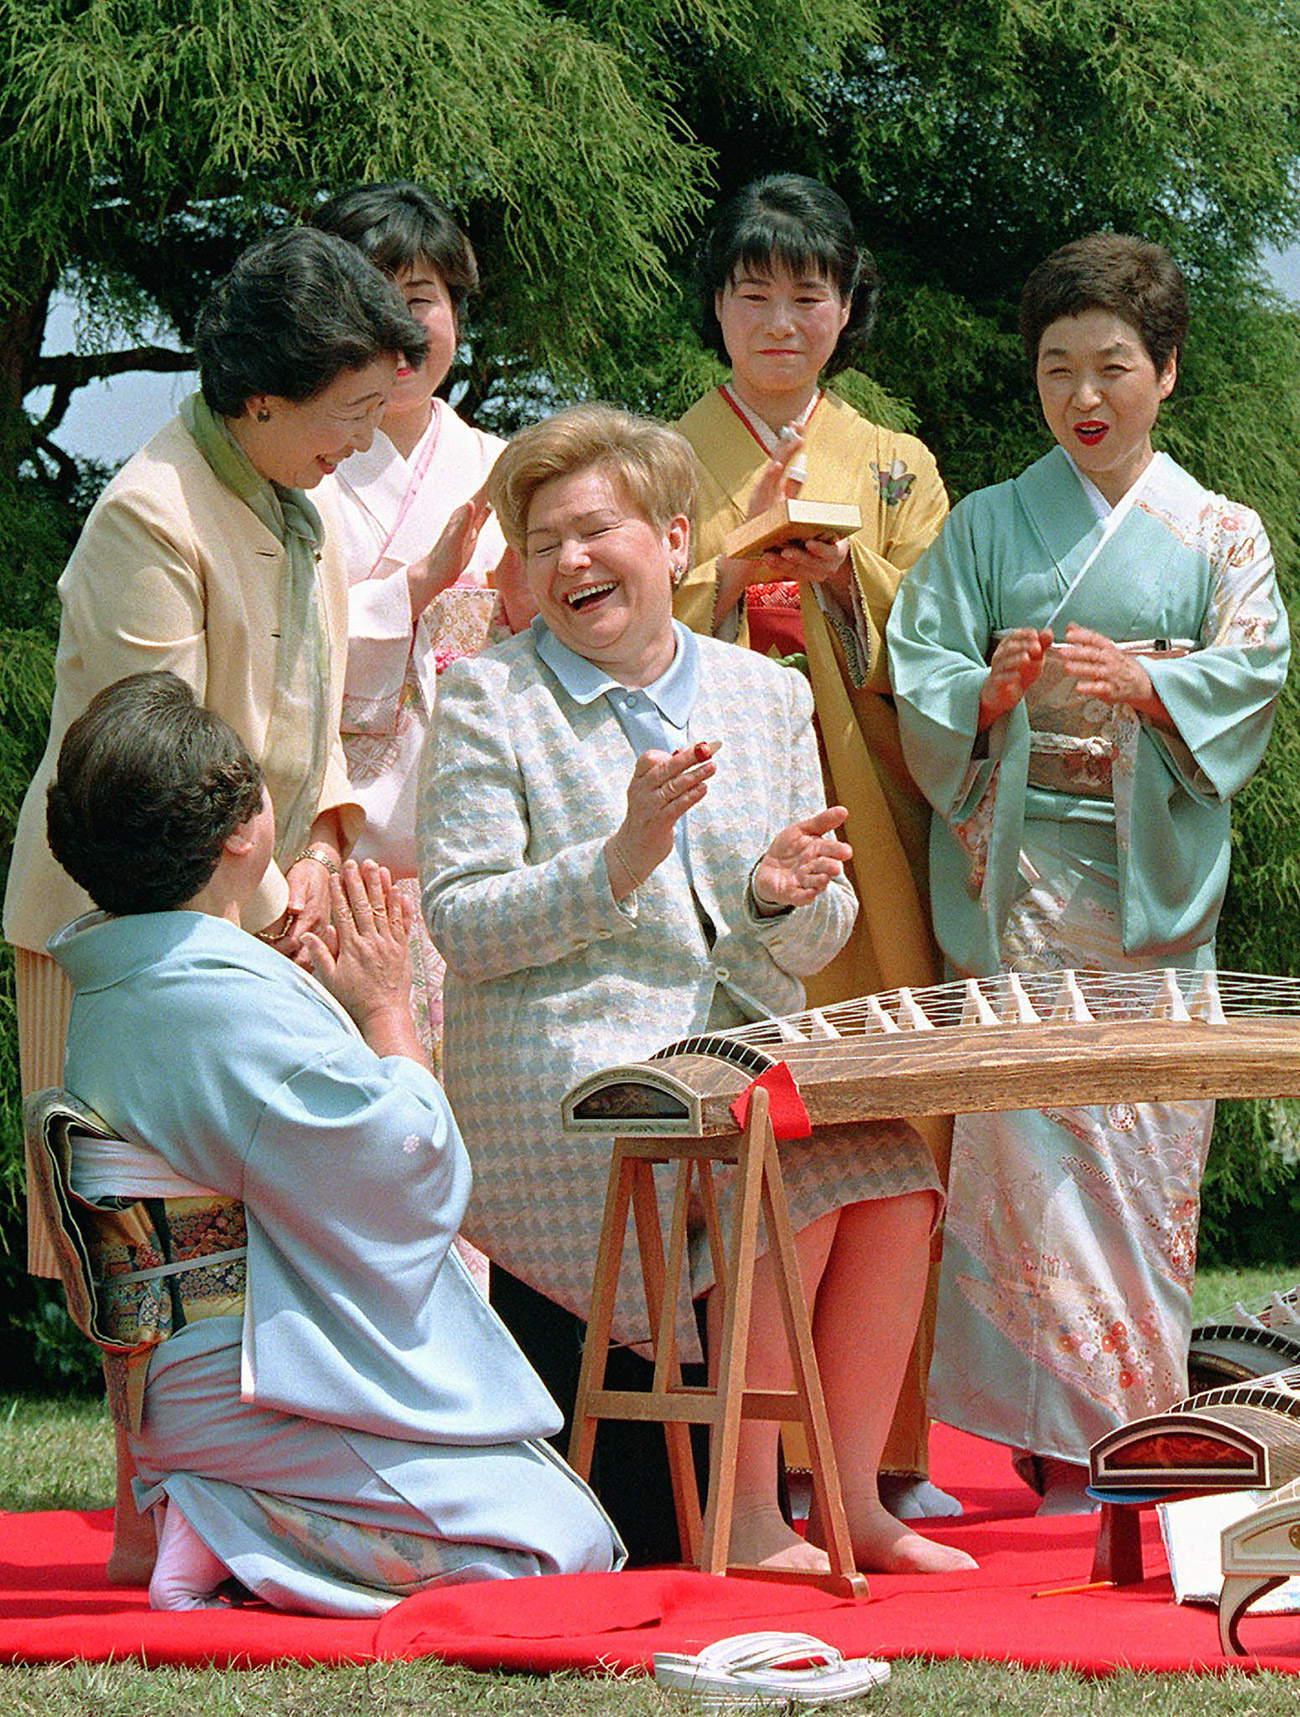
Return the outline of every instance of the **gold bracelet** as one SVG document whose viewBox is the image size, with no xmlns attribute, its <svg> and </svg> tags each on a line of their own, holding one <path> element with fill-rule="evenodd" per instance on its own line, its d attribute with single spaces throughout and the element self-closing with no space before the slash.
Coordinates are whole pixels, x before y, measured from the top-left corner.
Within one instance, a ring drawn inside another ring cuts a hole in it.
<svg viewBox="0 0 1300 1717">
<path fill-rule="evenodd" d="M 639 888 L 641 884 L 632 868 L 626 859 L 613 836 L 608 840 L 608 847 L 618 860 L 631 884 L 634 891 Z"/>
<path fill-rule="evenodd" d="M 291 869 L 301 861 L 310 860 L 322 865 L 330 876 L 339 875 L 339 867 L 328 850 L 322 846 L 313 845 L 305 848 L 294 857 L 287 868 Z"/>
</svg>

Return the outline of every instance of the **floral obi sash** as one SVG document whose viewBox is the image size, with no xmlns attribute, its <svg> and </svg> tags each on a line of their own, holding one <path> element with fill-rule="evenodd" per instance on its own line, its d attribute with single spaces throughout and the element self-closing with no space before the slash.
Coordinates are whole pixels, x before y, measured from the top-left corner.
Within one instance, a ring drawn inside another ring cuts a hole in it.
<svg viewBox="0 0 1300 1717">
<path fill-rule="evenodd" d="M 1057 644 L 1048 648 L 1040 674 L 1026 692 L 1024 700 L 1030 728 L 1029 786 L 1076 797 L 1113 800 L 1113 766 L 1120 753 L 1122 730 L 1134 720 L 1130 707 L 1078 696 L 1072 676 L 1066 670 Z M 1188 653 L 1197 646 L 1186 640 L 1150 639 L 1118 643 L 1117 647 L 1128 654 L 1170 658 Z"/>
<path fill-rule="evenodd" d="M 49 1224 L 72 1322 L 110 1357 L 106 1371 L 114 1423 L 139 1430 L 150 1353 L 154 1347 L 190 1323 L 215 1316 L 242 1315 L 246 1280 L 247 1235 L 243 1202 L 219 1196 L 86 1201 L 71 1189 L 71 1142 L 77 1132 L 104 1139 L 116 1137 L 99 1118 L 64 1091 L 53 1089 L 34 1094 L 23 1106 L 32 1192 Z"/>
</svg>

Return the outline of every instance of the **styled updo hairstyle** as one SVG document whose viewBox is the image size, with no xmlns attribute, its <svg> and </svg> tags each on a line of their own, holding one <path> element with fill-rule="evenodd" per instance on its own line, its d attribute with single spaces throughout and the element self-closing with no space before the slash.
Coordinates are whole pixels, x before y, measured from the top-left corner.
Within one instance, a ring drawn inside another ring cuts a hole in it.
<svg viewBox="0 0 1300 1717">
<path fill-rule="evenodd" d="M 447 209 L 422 187 L 404 180 L 353 186 L 326 200 L 311 217 L 311 225 L 351 244 L 390 279 L 423 263 L 432 267 L 445 284 L 457 322 L 464 302 L 479 286 L 477 261 L 469 239 L 460 229 Z"/>
<path fill-rule="evenodd" d="M 428 337 L 396 290 L 350 243 L 306 226 L 279 230 L 246 250 L 204 303 L 197 323 L 194 345 L 203 396 L 214 413 L 237 418 L 253 395 L 266 394 L 299 403 L 314 398 L 343 373 L 362 368 L 382 356 L 400 354 L 414 369 L 424 362 Z"/>
<path fill-rule="evenodd" d="M 851 310 L 824 372 L 829 377 L 856 364 L 865 350 L 875 323 L 880 284 L 874 258 L 859 242 L 849 208 L 837 193 L 819 181 L 795 173 L 766 176 L 745 186 L 724 207 L 696 255 L 696 283 L 704 344 L 726 363 L 728 356 L 715 307 L 715 297 L 745 271 L 761 274 L 788 273 L 796 278 L 811 273 L 830 281 Z"/>
<path fill-rule="evenodd" d="M 487 494 L 509 545 L 523 555 L 530 507 L 537 490 L 549 482 L 593 470 L 604 474 L 657 532 L 663 533 L 677 515 L 692 516 L 699 479 L 694 451 L 681 435 L 653 419 L 638 416 L 599 401 L 569 407 L 516 434 L 499 457 L 486 484 Z"/>
<path fill-rule="evenodd" d="M 61 745 L 56 776 L 47 794 L 47 833 L 54 857 L 101 910 L 117 915 L 176 910 L 192 899 L 214 876 L 226 837 L 260 810 L 263 788 L 262 772 L 230 725 L 197 702 L 190 687 L 171 671 L 156 671 L 129 676 L 102 690 L 67 731 Z"/>
<path fill-rule="evenodd" d="M 1123 234 L 1097 232 L 1060 247 L 1034 269 L 1023 288 L 1020 311 L 1020 333 L 1030 367 L 1036 369 L 1043 332 L 1054 321 L 1096 309 L 1107 311 L 1135 328 L 1159 376 L 1163 374 L 1171 354 L 1182 348 L 1188 328 L 1188 304 L 1184 276 L 1169 252 L 1158 243 Z"/>
</svg>

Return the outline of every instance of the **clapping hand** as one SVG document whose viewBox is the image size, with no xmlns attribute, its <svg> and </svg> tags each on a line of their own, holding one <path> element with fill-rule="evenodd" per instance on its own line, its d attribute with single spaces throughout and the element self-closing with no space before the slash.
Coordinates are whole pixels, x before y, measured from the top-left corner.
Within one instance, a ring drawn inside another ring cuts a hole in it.
<svg viewBox="0 0 1300 1717">
<path fill-rule="evenodd" d="M 978 724 L 980 732 L 1017 704 L 1041 672 L 1045 653 L 1052 643 L 1051 630 L 1037 630 L 1031 627 L 1020 627 L 1009 631 L 999 640 L 992 657 L 987 678 L 980 694 Z"/>
<path fill-rule="evenodd" d="M 407 572 L 412 618 L 417 619 L 431 600 L 454 584 L 468 565 L 490 510 L 485 494 L 480 490 L 466 502 L 454 509 L 436 543 L 423 560 L 413 564 Z"/>
<path fill-rule="evenodd" d="M 359 864 L 349 859 L 329 881 L 337 949 L 310 931 L 301 938 L 314 974 L 354 1019 L 367 1042 L 379 1053 L 419 1054 L 410 1013 L 409 921 L 407 905 L 397 892 L 388 871 L 370 859 Z"/>
<path fill-rule="evenodd" d="M 678 819 L 706 796 L 708 780 L 717 772 L 713 759 L 722 742 L 704 742 L 670 753 L 651 749 L 638 757 L 627 791 L 627 809 L 622 824 L 606 844 L 606 862 L 614 899 L 622 899 L 647 879 L 673 849 L 675 827 Z"/>
<path fill-rule="evenodd" d="M 750 886 L 758 907 L 774 912 L 807 904 L 823 892 L 832 879 L 842 874 L 844 863 L 852 858 L 852 848 L 832 832 L 841 828 L 849 814 L 844 806 L 832 806 L 784 829 L 777 835 L 755 868 Z"/>
<path fill-rule="evenodd" d="M 1108 638 L 1070 621 L 1059 651 L 1062 664 L 1075 681 L 1075 689 L 1081 697 L 1098 699 L 1109 704 L 1127 704 L 1140 713 L 1157 716 L 1155 692 L 1151 678 L 1135 655 L 1121 650 Z"/>
</svg>

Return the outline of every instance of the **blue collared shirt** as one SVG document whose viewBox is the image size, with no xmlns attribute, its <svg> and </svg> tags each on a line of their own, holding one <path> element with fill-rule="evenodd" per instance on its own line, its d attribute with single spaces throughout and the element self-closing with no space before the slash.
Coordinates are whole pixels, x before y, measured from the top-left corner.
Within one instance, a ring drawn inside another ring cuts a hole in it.
<svg viewBox="0 0 1300 1717">
<path fill-rule="evenodd" d="M 698 692 L 699 654 L 694 634 L 679 622 L 672 622 L 676 648 L 672 662 L 661 676 L 643 688 L 629 688 L 612 679 L 600 666 L 577 654 L 557 639 L 538 616 L 530 624 L 538 656 L 555 675 L 565 692 L 578 703 L 586 705 L 604 695 L 636 757 L 648 749 L 677 750 L 684 744 Z"/>
<path fill-rule="evenodd" d="M 643 688 L 626 687 L 609 676 L 604 669 L 568 648 L 553 635 L 539 616 L 530 623 L 537 654 L 555 676 L 566 694 L 584 706 L 604 695 L 635 757 L 652 748 L 672 752 L 688 743 L 688 728 L 698 693 L 700 656 L 694 634 L 679 622 L 672 621 L 677 650 L 666 672 Z M 673 842 L 690 879 L 688 811 L 676 821 Z"/>
</svg>

